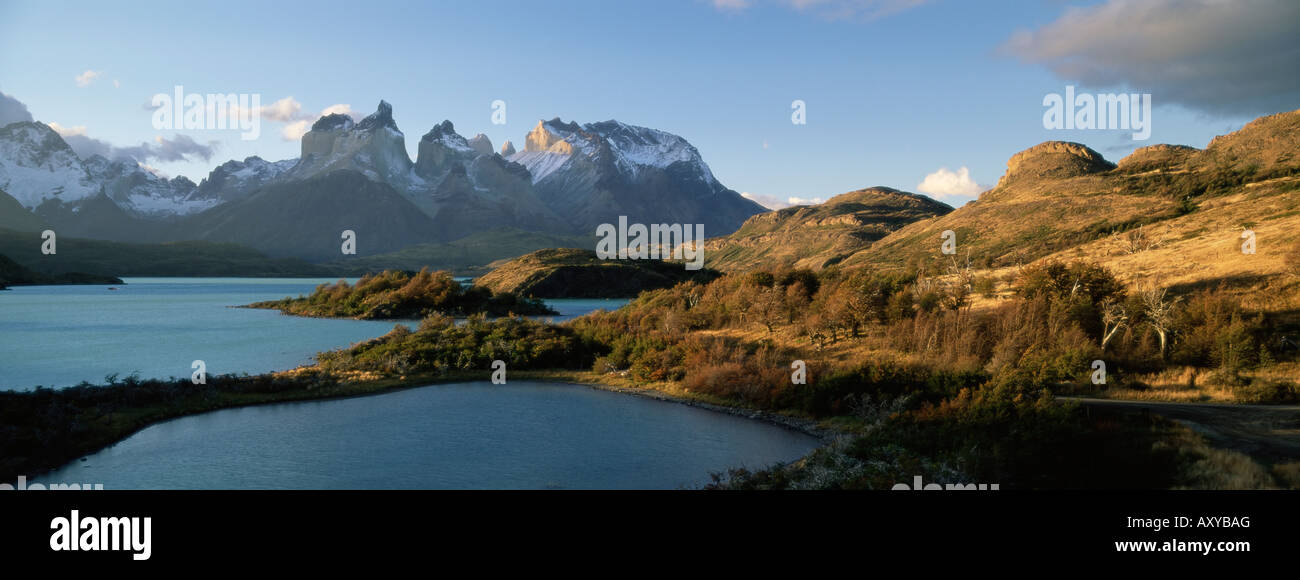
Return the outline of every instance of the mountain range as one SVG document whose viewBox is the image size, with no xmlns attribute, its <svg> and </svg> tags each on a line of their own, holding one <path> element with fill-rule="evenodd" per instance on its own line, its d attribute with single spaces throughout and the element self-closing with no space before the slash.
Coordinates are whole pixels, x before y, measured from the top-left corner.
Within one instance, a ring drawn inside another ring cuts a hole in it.
<svg viewBox="0 0 1300 580">
<path fill-rule="evenodd" d="M 498 152 L 484 134 L 466 140 L 448 120 L 436 125 L 419 139 L 415 161 L 407 155 L 405 136 L 394 120 L 392 106 L 382 100 L 374 113 L 357 122 L 342 113 L 322 116 L 302 138 L 300 158 L 273 162 L 256 157 L 224 162 L 197 184 L 185 177 L 165 178 L 131 160 L 112 160 L 96 155 L 81 159 L 51 127 L 36 121 L 11 124 L 0 129 L 0 226 L 29 231 L 50 226 L 61 235 L 125 242 L 208 241 L 242 244 L 270 255 L 322 261 L 338 259 L 342 231 L 355 231 L 359 257 L 394 252 L 413 245 L 450 242 L 481 232 L 505 228 L 561 236 L 592 236 L 597 224 L 617 222 L 619 215 L 634 223 L 703 223 L 708 235 L 727 235 L 764 208 L 720 184 L 695 148 L 682 138 L 662 131 L 610 121 L 581 125 L 556 119 L 539 122 L 526 137 L 522 152 L 507 141 Z"/>
</svg>

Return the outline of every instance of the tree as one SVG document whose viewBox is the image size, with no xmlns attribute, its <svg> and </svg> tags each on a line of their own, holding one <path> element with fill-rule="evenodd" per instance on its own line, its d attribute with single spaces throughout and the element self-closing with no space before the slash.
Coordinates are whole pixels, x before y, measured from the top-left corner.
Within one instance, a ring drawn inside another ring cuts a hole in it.
<svg viewBox="0 0 1300 580">
<path fill-rule="evenodd" d="M 963 262 L 959 262 L 955 256 L 951 257 L 947 266 L 947 272 L 948 276 L 945 282 L 946 290 L 944 294 L 944 305 L 948 310 L 958 311 L 970 305 L 970 297 L 973 287 L 973 272 L 969 252 Z"/>
<path fill-rule="evenodd" d="M 752 310 L 770 333 L 774 331 L 774 326 L 781 320 L 785 305 L 783 288 L 778 287 L 762 288 L 758 291 Z"/>
<path fill-rule="evenodd" d="M 1161 357 L 1163 359 L 1165 355 L 1168 339 L 1168 335 L 1172 329 L 1174 318 L 1174 309 L 1177 299 L 1167 299 L 1167 290 L 1152 283 L 1145 286 L 1140 290 L 1139 295 L 1144 311 L 1146 323 L 1153 328 L 1159 337 Z"/>
<path fill-rule="evenodd" d="M 1107 344 L 1120 329 L 1128 323 L 1128 316 L 1124 307 L 1118 303 L 1112 300 L 1108 300 L 1102 304 L 1103 337 L 1102 335 L 1101 348 L 1104 353 Z"/>
</svg>

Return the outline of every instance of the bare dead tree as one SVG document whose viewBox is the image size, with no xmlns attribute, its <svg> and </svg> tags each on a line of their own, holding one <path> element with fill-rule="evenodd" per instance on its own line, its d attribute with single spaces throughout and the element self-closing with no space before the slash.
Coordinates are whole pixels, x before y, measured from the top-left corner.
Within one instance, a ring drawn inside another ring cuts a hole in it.
<svg viewBox="0 0 1300 580">
<path fill-rule="evenodd" d="M 1117 302 L 1108 300 L 1102 304 L 1103 336 L 1101 342 L 1101 348 L 1103 353 L 1107 344 L 1119 330 L 1127 324 L 1129 317 L 1124 307 Z"/>
<path fill-rule="evenodd" d="M 1142 288 L 1139 293 L 1139 297 L 1142 303 L 1147 324 L 1155 330 L 1160 340 L 1161 357 L 1164 358 L 1168 340 L 1168 335 L 1172 328 L 1174 316 L 1174 310 L 1177 299 L 1167 299 L 1167 289 L 1158 287 L 1154 282 Z"/>
<path fill-rule="evenodd" d="M 960 261 L 954 256 L 950 257 L 947 267 L 948 278 L 946 295 L 949 308 L 953 310 L 959 310 L 970 305 L 970 295 L 973 290 L 973 269 L 968 249 L 964 261 Z"/>
</svg>

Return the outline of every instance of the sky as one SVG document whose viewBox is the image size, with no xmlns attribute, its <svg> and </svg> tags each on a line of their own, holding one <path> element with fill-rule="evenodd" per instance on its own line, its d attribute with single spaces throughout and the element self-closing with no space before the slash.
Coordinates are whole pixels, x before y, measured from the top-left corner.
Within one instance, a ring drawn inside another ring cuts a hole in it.
<svg viewBox="0 0 1300 580">
<path fill-rule="evenodd" d="M 841 193 L 877 185 L 921 192 L 958 207 L 996 183 L 1012 154 L 1046 140 L 1082 141 L 1114 162 L 1140 146 L 1171 142 L 1199 147 L 1259 116 L 1300 108 L 1300 3 L 1293 0 L 1098 0 L 1094 1 L 838 0 L 580 0 L 461 2 L 160 2 L 141 0 L 124 3 L 7 0 L 0 4 L 0 125 L 29 116 L 52 126 L 83 156 L 93 152 L 129 157 L 164 174 L 200 180 L 216 165 L 255 154 L 271 161 L 298 157 L 300 133 L 323 112 L 372 113 L 381 99 L 390 102 L 413 159 L 420 136 L 446 118 L 466 137 L 484 132 L 497 148 L 507 139 L 519 146 L 539 119 L 590 122 L 612 119 L 680 134 L 696 147 L 722 184 L 770 207 L 824 200 Z M 245 141 L 238 130 L 161 130 L 154 128 L 151 98 L 181 85 L 186 93 L 259 94 L 261 136 Z M 1150 94 L 1150 136 L 1139 142 L 1128 129 L 1057 129 L 1044 127 L 1045 98 L 1071 87 L 1079 94 Z M 504 101 L 505 124 L 493 124 L 494 101 Z"/>
</svg>

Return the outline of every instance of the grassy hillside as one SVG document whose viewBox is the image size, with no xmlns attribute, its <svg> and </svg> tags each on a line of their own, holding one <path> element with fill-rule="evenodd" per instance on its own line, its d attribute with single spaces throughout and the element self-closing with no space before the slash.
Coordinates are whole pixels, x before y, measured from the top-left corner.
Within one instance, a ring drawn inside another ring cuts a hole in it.
<svg viewBox="0 0 1300 580">
<path fill-rule="evenodd" d="M 926 197 L 883 187 L 874 187 L 839 195 L 821 204 L 810 206 L 796 206 L 754 216 L 745 222 L 739 230 L 725 237 L 711 239 L 706 244 L 707 265 L 723 271 L 744 271 L 757 267 L 781 266 L 817 269 L 831 265 L 869 246 L 875 241 L 912 222 L 945 214 L 953 210 L 950 206 Z"/>
<path fill-rule="evenodd" d="M 654 260 L 606 260 L 598 258 L 594 251 L 562 248 L 540 250 L 501 264 L 489 273 L 476 280 L 476 284 L 498 292 L 511 292 L 526 296 L 549 298 L 609 298 L 632 297 L 645 290 L 669 287 L 688 280 L 705 282 L 716 277 L 717 273 L 711 270 L 687 270 L 683 263 Z"/>
<path fill-rule="evenodd" d="M 1182 146 L 1159 145 L 1140 149 L 1114 166 L 1083 145 L 1055 142 L 1041 144 L 1013 156 L 999 184 L 975 201 L 944 216 L 913 223 L 889 235 L 844 261 L 844 265 L 901 268 L 939 260 L 941 233 L 948 229 L 956 233 L 959 256 L 969 257 L 978 267 L 999 268 L 1028 264 L 1041 259 L 1066 255 L 1093 256 L 1165 248 L 1170 271 L 1183 263 L 1184 249 L 1201 258 L 1186 262 L 1206 265 L 1210 246 L 1222 250 L 1240 246 L 1239 232 L 1254 224 L 1264 229 L 1257 233 L 1276 252 L 1288 242 L 1300 221 L 1297 196 L 1300 186 L 1300 110 L 1258 119 L 1234 133 L 1216 138 L 1204 151 Z M 1278 272 L 1279 254 L 1263 255 L 1249 262 L 1253 271 L 1265 275 Z M 1145 266 L 1115 262 L 1120 276 L 1138 277 Z M 1193 278 L 1206 279 L 1220 276 L 1211 270 L 1190 267 Z M 1228 253 L 1213 259 L 1230 262 Z"/>
</svg>

